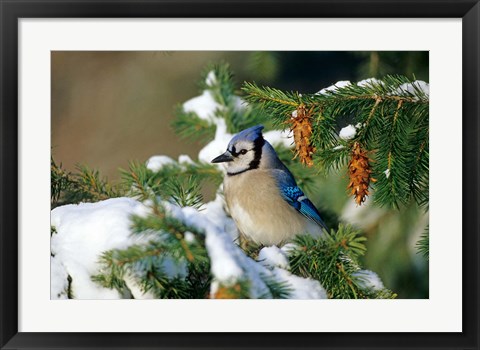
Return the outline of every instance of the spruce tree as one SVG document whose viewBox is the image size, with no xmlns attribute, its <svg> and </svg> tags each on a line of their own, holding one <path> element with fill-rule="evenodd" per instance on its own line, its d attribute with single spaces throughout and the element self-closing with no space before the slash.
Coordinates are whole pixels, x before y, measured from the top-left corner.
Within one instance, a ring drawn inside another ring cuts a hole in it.
<svg viewBox="0 0 480 350">
<path fill-rule="evenodd" d="M 329 298 L 395 298 L 395 293 L 376 282 L 377 276 L 361 267 L 361 256 L 366 254 L 365 238 L 356 228 L 332 218 L 332 230 L 319 239 L 302 234 L 283 247 L 275 248 L 279 256 L 285 256 L 286 262 L 279 265 L 261 259 L 266 249 L 249 244 L 241 248 L 227 228 L 204 223 L 202 219 L 215 206 L 217 215 L 228 221 L 229 214 L 224 207 L 221 185 L 224 174 L 220 168 L 203 160 L 173 162 L 154 168 L 143 162 L 131 162 L 129 168 L 122 171 L 122 182 L 112 186 L 96 172 L 84 167 L 74 174 L 65 171 L 52 160 L 52 206 L 123 196 L 133 197 L 148 206 L 148 215 L 131 217 L 131 234 L 139 237 L 138 243 L 125 248 L 106 251 L 99 259 L 101 269 L 91 278 L 103 287 L 115 289 L 125 296 L 132 296 L 125 281 L 132 278 L 142 289 L 158 298 L 291 298 L 295 292 L 290 280 L 297 277 L 324 288 Z M 207 118 L 181 105 L 176 107 L 176 117 L 172 126 L 181 139 L 196 139 L 206 144 L 214 139 L 223 125 L 226 133 L 232 134 L 262 122 L 267 130 L 292 129 L 294 150 L 284 146 L 277 147 L 278 154 L 292 171 L 301 187 L 307 190 L 313 181 L 309 167 L 316 169 L 317 177 L 322 173 L 345 171 L 350 180 L 348 189 L 357 205 L 372 200 L 378 205 L 396 209 L 412 201 L 428 211 L 428 92 L 425 85 L 402 76 L 386 76 L 379 80 L 373 79 L 355 84 L 339 84 L 312 94 L 286 91 L 244 82 L 241 97 L 236 89 L 228 65 L 222 64 L 206 68 L 201 81 L 201 95 L 210 99 L 216 108 Z M 219 272 L 217 252 L 223 249 L 233 268 L 228 272 Z M 203 187 L 207 184 L 217 189 L 214 201 L 205 201 Z M 428 255 L 428 232 L 418 244 L 421 252 Z M 346 118 L 351 124 L 347 126 L 340 125 Z"/>
</svg>

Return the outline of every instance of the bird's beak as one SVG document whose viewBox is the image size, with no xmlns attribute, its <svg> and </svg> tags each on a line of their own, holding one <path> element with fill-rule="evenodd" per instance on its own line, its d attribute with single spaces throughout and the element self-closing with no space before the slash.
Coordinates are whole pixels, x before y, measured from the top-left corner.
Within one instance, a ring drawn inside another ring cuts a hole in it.
<svg viewBox="0 0 480 350">
<path fill-rule="evenodd" d="M 211 163 L 217 163 L 228 162 L 233 161 L 233 158 L 230 152 L 228 151 L 226 151 L 226 152 L 220 155 L 212 160 Z"/>
</svg>

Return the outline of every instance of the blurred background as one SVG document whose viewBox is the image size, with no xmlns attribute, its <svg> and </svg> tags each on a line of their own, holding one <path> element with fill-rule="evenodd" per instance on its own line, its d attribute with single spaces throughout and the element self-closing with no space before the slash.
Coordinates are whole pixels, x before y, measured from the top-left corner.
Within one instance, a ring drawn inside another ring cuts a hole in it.
<svg viewBox="0 0 480 350">
<path fill-rule="evenodd" d="M 251 81 L 285 90 L 314 93 L 341 80 L 357 81 L 372 77 L 380 78 L 386 74 L 399 74 L 428 82 L 428 52 L 246 52 L 187 52 L 122 52 L 54 51 L 51 55 L 51 96 L 52 124 L 51 137 L 52 155 L 65 169 L 74 171 L 77 164 L 83 164 L 98 170 L 112 182 L 119 181 L 119 168 L 127 168 L 129 160 L 145 161 L 152 155 L 162 154 L 175 158 L 184 153 L 195 159 L 202 145 L 178 139 L 170 126 L 176 106 L 199 94 L 198 81 L 202 70 L 210 63 L 229 62 L 239 89 L 243 81 Z M 346 195 L 347 174 L 341 172 L 317 180 L 314 193 L 307 193 L 325 214 L 356 225 L 366 233 L 368 251 L 363 263 L 365 267 L 378 273 L 387 287 L 397 293 L 399 298 L 428 298 L 428 260 L 417 252 L 415 245 L 428 224 L 428 215 L 413 203 L 397 211 L 375 207 L 367 199 L 367 204 L 359 207 Z"/>
</svg>

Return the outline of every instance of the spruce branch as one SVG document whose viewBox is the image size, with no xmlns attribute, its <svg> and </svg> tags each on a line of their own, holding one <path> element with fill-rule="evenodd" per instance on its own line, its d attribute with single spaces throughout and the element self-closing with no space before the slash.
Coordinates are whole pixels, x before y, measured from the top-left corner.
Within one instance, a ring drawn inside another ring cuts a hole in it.
<svg viewBox="0 0 480 350">
<path fill-rule="evenodd" d="M 363 149 L 371 155 L 371 168 L 372 178 L 379 181 L 372 185 L 376 203 L 397 208 L 408 203 L 412 196 L 420 206 L 425 206 L 428 202 L 428 113 L 429 97 L 423 82 L 416 82 L 399 75 L 385 76 L 381 81 L 375 80 L 360 84 L 345 84 L 340 87 L 335 86 L 322 90 L 315 94 L 301 94 L 297 92 L 286 92 L 270 87 L 260 87 L 254 83 L 244 83 L 243 90 L 246 94 L 245 98 L 250 104 L 257 105 L 269 115 L 275 125 L 283 128 L 293 123 L 293 132 L 303 137 L 295 137 L 295 143 L 302 162 L 310 165 L 314 156 L 313 163 L 325 171 L 338 170 L 345 166 L 348 160 L 352 161 L 353 148 L 356 143 L 361 144 Z M 356 133 L 352 136 L 344 139 L 336 132 L 340 128 L 339 121 L 349 118 Z M 302 116 L 308 117 L 298 121 L 299 111 Z M 356 200 L 360 204 L 366 199 L 363 195 L 361 201 Z"/>
<path fill-rule="evenodd" d="M 288 283 L 281 281 L 279 281 L 272 277 L 264 275 L 260 276 L 265 283 L 265 284 L 269 292 L 262 295 L 258 298 L 263 299 L 286 299 L 291 295 L 292 291 L 292 287 Z"/>
<path fill-rule="evenodd" d="M 417 252 L 418 253 L 422 255 L 428 260 L 429 260 L 429 227 L 428 224 L 424 232 L 419 240 L 416 244 Z"/>
<path fill-rule="evenodd" d="M 354 298 L 372 298 L 383 297 L 394 298 L 395 294 L 385 289 L 376 290 L 366 287 L 365 281 L 362 281 L 363 277 L 359 263 L 359 257 L 365 253 L 366 248 L 363 242 L 367 239 L 349 226 L 340 225 L 337 232 L 331 232 L 324 237 L 317 239 L 307 235 L 297 236 L 294 241 L 296 247 L 289 255 L 292 273 L 305 277 L 309 277 L 318 280 L 327 291 L 330 298 L 343 298 L 347 299 Z"/>
<path fill-rule="evenodd" d="M 72 173 L 62 168 L 62 164 L 57 164 L 52 156 L 51 159 L 51 204 L 52 208 L 61 205 L 83 202 L 93 202 L 123 195 L 123 188 L 119 185 L 111 185 L 106 178 L 102 178 L 97 170 L 91 169 L 83 165 L 76 165 L 77 172 Z"/>
<path fill-rule="evenodd" d="M 125 188 L 129 188 L 129 195 L 142 200 L 151 199 L 157 196 L 167 199 L 170 199 L 177 203 L 187 206 L 193 205 L 199 207 L 202 201 L 201 190 L 200 184 L 205 180 L 217 186 L 222 182 L 223 176 L 215 166 L 201 162 L 167 164 L 157 171 L 153 171 L 147 168 L 146 163 L 130 162 L 128 170 L 121 170 L 122 179 L 122 183 Z"/>
<path fill-rule="evenodd" d="M 106 288 L 115 289 L 123 295 L 127 289 L 127 287 L 124 279 L 125 273 L 124 265 L 114 264 L 114 251 L 107 251 L 102 254 L 99 261 L 102 267 L 99 274 L 95 275 L 91 277 L 93 281 L 97 283 Z"/>
<path fill-rule="evenodd" d="M 202 77 L 199 83 L 200 91 L 204 91 L 206 90 L 211 91 L 216 102 L 223 106 L 227 106 L 235 96 L 234 92 L 235 86 L 234 76 L 230 68 L 229 64 L 225 62 L 223 62 L 216 64 L 211 64 L 206 66 L 202 73 Z"/>
<path fill-rule="evenodd" d="M 99 274 L 91 278 L 95 281 L 107 288 L 117 289 L 122 294 L 126 291 L 125 276 L 131 276 L 142 289 L 144 293 L 151 292 L 158 298 L 187 298 L 204 297 L 211 280 L 209 273 L 209 260 L 206 251 L 203 233 L 194 227 L 186 225 L 181 221 L 167 214 L 167 210 L 156 200 L 151 205 L 151 214 L 144 216 L 132 216 L 132 234 L 143 236 L 145 243 L 134 244 L 125 249 L 116 249 L 105 252 L 100 259 L 101 270 Z"/>
<path fill-rule="evenodd" d="M 208 65 L 202 74 L 202 78 L 199 83 L 202 95 L 198 97 L 208 99 L 211 104 L 211 98 L 217 107 L 209 113 L 207 119 L 204 115 L 202 118 L 192 111 L 185 111 L 185 107 L 182 105 L 176 107 L 175 112 L 176 117 L 172 123 L 172 127 L 180 137 L 205 142 L 213 139 L 215 132 L 215 120 L 223 119 L 227 127 L 227 131 L 231 133 L 236 133 L 247 128 L 261 123 L 265 123 L 267 128 L 271 127 L 265 115 L 263 110 L 247 105 L 234 91 L 235 84 L 234 77 L 227 63 Z"/>
<path fill-rule="evenodd" d="M 172 178 L 170 182 L 167 184 L 168 192 L 170 192 L 170 197 L 173 201 L 173 202 L 182 207 L 190 206 L 195 208 L 200 209 L 203 204 L 203 196 L 201 192 L 201 188 L 200 184 L 197 179 L 192 176 L 181 178 Z"/>
<path fill-rule="evenodd" d="M 251 283 L 253 282 L 245 278 L 243 278 L 231 284 L 220 283 L 213 294 L 210 297 L 214 299 L 251 299 Z M 293 289 L 287 282 L 278 280 L 272 276 L 260 273 L 259 276 L 265 287 L 264 292 L 256 297 L 258 299 L 287 299 L 291 294 Z"/>
<path fill-rule="evenodd" d="M 192 112 L 186 112 L 181 105 L 180 105 L 175 108 L 175 117 L 172 122 L 171 125 L 177 135 L 182 139 L 189 141 L 198 141 L 203 144 L 212 139 L 215 133 L 215 126 L 207 120 L 202 119 Z"/>
</svg>

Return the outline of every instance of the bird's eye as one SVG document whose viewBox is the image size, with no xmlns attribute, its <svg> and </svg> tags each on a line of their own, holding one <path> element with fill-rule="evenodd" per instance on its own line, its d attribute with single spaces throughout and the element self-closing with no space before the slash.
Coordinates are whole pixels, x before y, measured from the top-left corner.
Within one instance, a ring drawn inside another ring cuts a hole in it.
<svg viewBox="0 0 480 350">
<path fill-rule="evenodd" d="M 240 152 L 240 154 L 244 155 L 248 152 L 247 151 L 246 149 L 242 149 Z"/>
</svg>

